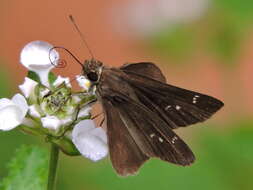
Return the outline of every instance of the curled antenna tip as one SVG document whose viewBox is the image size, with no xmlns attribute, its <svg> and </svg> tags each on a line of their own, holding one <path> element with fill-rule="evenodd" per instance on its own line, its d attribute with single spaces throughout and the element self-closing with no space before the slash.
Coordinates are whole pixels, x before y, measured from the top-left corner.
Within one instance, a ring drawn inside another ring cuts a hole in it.
<svg viewBox="0 0 253 190">
<path fill-rule="evenodd" d="M 75 59 L 77 63 L 83 68 L 83 66 L 82 62 L 80 62 L 78 58 L 71 52 L 67 49 L 63 47 L 59 46 L 56 46 L 52 47 L 49 51 L 49 59 L 52 65 L 56 67 L 57 68 L 62 68 L 66 67 L 67 63 L 65 60 L 61 59 L 57 60 L 57 63 L 56 61 L 52 61 L 50 56 L 52 51 L 55 49 L 62 49 L 64 50 L 72 56 L 73 59 L 74 57 L 74 61 Z"/>
</svg>

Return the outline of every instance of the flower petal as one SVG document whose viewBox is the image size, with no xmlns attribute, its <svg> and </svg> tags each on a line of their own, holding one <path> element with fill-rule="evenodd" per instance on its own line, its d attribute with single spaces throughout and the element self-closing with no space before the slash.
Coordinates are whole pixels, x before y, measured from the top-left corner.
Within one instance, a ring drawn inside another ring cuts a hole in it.
<svg viewBox="0 0 253 190">
<path fill-rule="evenodd" d="M 59 119 L 55 116 L 48 116 L 41 118 L 41 120 L 43 127 L 53 130 L 57 132 L 59 129 L 61 125 L 62 124 L 60 119 Z"/>
<path fill-rule="evenodd" d="M 37 105 L 32 105 L 30 106 L 29 107 L 29 114 L 33 117 L 38 118 L 42 117 L 41 116 L 38 110 Z"/>
<path fill-rule="evenodd" d="M 108 153 L 108 149 L 107 144 L 106 135 L 105 131 L 101 128 L 96 128 L 94 122 L 91 120 L 84 120 L 80 122 L 74 127 L 72 134 L 72 140 L 75 145 L 81 154 L 87 158 L 91 159 L 93 161 L 97 161 L 105 157 Z"/>
<path fill-rule="evenodd" d="M 26 114 L 28 107 L 26 101 L 22 95 L 18 94 L 17 94 L 11 99 L 13 100 L 5 99 L 7 98 L 0 99 L 0 130 L 8 131 L 16 127 L 21 124 Z"/>
<path fill-rule="evenodd" d="M 59 75 L 53 84 L 56 88 L 57 86 L 61 85 L 64 81 L 66 85 L 66 86 L 70 88 L 71 88 L 71 86 L 70 79 L 67 77 L 62 77 Z"/>
<path fill-rule="evenodd" d="M 0 101 L 0 109 L 1 109 L 9 105 L 12 105 L 14 103 L 9 99 L 5 98 L 1 98 Z"/>
<path fill-rule="evenodd" d="M 20 116 L 22 113 L 18 106 L 14 105 L 10 105 L 6 107 L 1 109 L 0 112 L 0 130 L 8 131 L 9 130 L 13 129 L 22 123 L 22 119 Z"/>
<path fill-rule="evenodd" d="M 50 44 L 46 42 L 42 41 L 34 41 L 29 43 L 22 49 L 21 54 L 20 60 L 23 65 L 30 70 L 34 71 L 35 72 L 39 69 L 51 69 L 54 67 L 51 63 L 49 57 L 49 52 L 51 48 L 53 48 L 54 47 Z M 57 51 L 56 50 L 52 50 L 54 51 L 51 51 L 50 57 L 52 61 L 55 61 L 59 59 L 59 55 Z"/>
<path fill-rule="evenodd" d="M 31 127 L 32 128 L 36 126 L 35 121 L 29 118 L 24 118 L 22 122 L 22 124 L 26 126 L 27 127 Z"/>
<path fill-rule="evenodd" d="M 28 105 L 26 99 L 21 94 L 17 94 L 15 95 L 14 95 L 12 99 L 13 103 L 17 105 L 22 112 L 22 115 L 19 116 L 22 118 L 24 118 L 25 117 L 28 110 Z"/>
<path fill-rule="evenodd" d="M 82 100 L 79 95 L 75 94 L 73 94 L 72 97 L 73 101 L 77 104 Z"/>
<path fill-rule="evenodd" d="M 49 50 L 53 47 L 52 45 L 46 42 L 40 41 L 34 41 L 29 43 L 25 46 L 21 52 L 20 59 L 21 64 L 22 64 L 27 68 L 32 71 L 36 72 L 39 76 L 41 81 L 45 86 L 49 86 L 48 79 L 48 74 L 50 70 L 54 67 L 51 62 L 51 61 L 56 64 L 57 60 L 59 59 L 59 55 L 57 51 L 56 50 L 52 50 L 49 56 Z M 50 55 L 50 60 L 49 58 Z"/>
<path fill-rule="evenodd" d="M 91 82 L 82 75 L 77 75 L 76 78 L 77 81 L 79 86 L 85 90 L 86 91 L 88 91 L 91 85 Z"/>
<path fill-rule="evenodd" d="M 40 91 L 40 94 L 39 94 L 41 98 L 42 98 L 47 95 L 50 91 L 49 89 L 45 88 L 45 89 Z"/>
<path fill-rule="evenodd" d="M 78 114 L 78 118 L 89 116 L 91 111 L 91 107 L 90 106 L 86 106 L 80 110 Z"/>
<path fill-rule="evenodd" d="M 27 77 L 25 77 L 25 80 L 23 84 L 18 86 L 20 87 L 19 88 L 24 96 L 27 98 L 29 97 L 34 90 L 35 87 L 38 83 L 35 81 Z"/>
<path fill-rule="evenodd" d="M 65 126 L 70 124 L 73 123 L 73 120 L 72 116 L 69 116 L 63 119 L 61 119 L 61 122 L 64 127 L 65 124 Z"/>
</svg>

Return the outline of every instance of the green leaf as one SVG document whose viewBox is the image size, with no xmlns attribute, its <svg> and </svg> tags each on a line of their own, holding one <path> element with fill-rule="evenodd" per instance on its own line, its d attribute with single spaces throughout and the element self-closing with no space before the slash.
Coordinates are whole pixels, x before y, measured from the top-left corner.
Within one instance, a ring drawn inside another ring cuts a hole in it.
<svg viewBox="0 0 253 190">
<path fill-rule="evenodd" d="M 48 156 L 46 152 L 37 147 L 31 146 L 23 146 L 18 149 L 12 160 L 9 162 L 8 167 L 9 172 L 7 176 L 1 181 L 0 186 L 0 190 L 44 190 L 46 189 L 48 169 Z"/>
<path fill-rule="evenodd" d="M 48 79 L 51 86 L 55 81 L 57 78 L 55 74 L 51 72 L 50 72 L 48 76 Z"/>
<path fill-rule="evenodd" d="M 37 75 L 38 74 L 33 71 L 28 71 L 27 77 L 39 83 L 41 83 L 39 76 Z"/>
</svg>

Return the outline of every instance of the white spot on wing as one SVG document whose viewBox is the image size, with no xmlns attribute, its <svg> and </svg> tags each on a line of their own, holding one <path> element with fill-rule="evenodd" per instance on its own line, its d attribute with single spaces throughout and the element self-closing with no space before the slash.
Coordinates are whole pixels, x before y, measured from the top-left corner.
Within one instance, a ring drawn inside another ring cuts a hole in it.
<svg viewBox="0 0 253 190">
<path fill-rule="evenodd" d="M 156 135 L 153 133 L 149 135 L 151 136 L 150 137 L 152 138 Z"/>
<path fill-rule="evenodd" d="M 201 97 L 199 95 L 195 95 L 193 98 L 193 102 L 191 103 L 196 104 L 197 102 L 197 98 Z"/>
<path fill-rule="evenodd" d="M 172 139 L 172 144 L 175 144 L 175 141 L 178 139 L 177 136 L 174 136 Z"/>
<path fill-rule="evenodd" d="M 160 137 L 159 136 L 159 141 L 162 143 L 164 140 Z"/>
<path fill-rule="evenodd" d="M 176 110 L 180 110 L 182 108 L 180 106 L 176 105 Z"/>
<path fill-rule="evenodd" d="M 171 105 L 169 105 L 165 107 L 166 112 L 170 107 L 171 109 Z"/>
</svg>

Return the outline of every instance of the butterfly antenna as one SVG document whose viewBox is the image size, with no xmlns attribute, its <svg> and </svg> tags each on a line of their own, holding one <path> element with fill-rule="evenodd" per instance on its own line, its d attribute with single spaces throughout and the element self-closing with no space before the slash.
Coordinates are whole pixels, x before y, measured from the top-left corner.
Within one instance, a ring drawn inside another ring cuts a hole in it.
<svg viewBox="0 0 253 190">
<path fill-rule="evenodd" d="M 60 60 L 60 65 L 57 64 L 59 63 L 54 63 L 56 62 L 51 60 L 51 56 L 50 56 L 53 50 L 58 49 L 62 49 L 64 50 L 72 56 L 73 59 L 74 57 L 74 61 L 75 59 L 77 63 L 83 68 L 83 65 L 81 61 L 79 61 L 79 60 L 72 52 L 65 48 L 60 46 L 56 46 L 52 47 L 49 51 L 49 59 L 52 65 L 56 67 L 57 68 L 64 68 L 66 65 L 67 64 L 65 60 Z"/>
<path fill-rule="evenodd" d="M 69 15 L 69 18 L 72 23 L 74 26 L 76 30 L 79 34 L 85 46 L 83 47 L 86 47 L 88 50 L 93 60 L 94 58 L 94 56 L 91 50 L 88 45 L 87 41 L 86 41 L 84 36 L 77 25 L 72 15 Z"/>
</svg>

